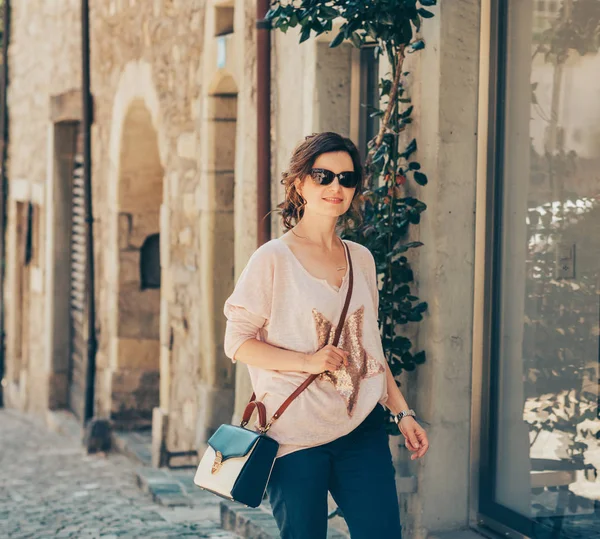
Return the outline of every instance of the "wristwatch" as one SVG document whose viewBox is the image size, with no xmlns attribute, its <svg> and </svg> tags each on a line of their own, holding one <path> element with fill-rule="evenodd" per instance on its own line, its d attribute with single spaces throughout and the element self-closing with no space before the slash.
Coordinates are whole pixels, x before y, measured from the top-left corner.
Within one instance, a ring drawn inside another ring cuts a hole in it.
<svg viewBox="0 0 600 539">
<path fill-rule="evenodd" d="M 402 419 L 407 416 L 410 416 L 415 417 L 416 415 L 414 411 L 415 410 L 410 409 L 408 410 L 404 410 L 399 413 L 395 415 L 393 415 L 393 418 L 396 424 L 399 424 Z"/>
</svg>

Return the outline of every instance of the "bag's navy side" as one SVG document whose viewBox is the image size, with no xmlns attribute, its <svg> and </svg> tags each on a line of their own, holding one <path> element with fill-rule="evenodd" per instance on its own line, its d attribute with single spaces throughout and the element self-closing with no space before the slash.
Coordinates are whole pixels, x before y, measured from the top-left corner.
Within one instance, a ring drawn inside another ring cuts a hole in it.
<svg viewBox="0 0 600 539">
<path fill-rule="evenodd" d="M 235 500 L 245 504 L 251 507 L 258 507 L 261 503 L 271 472 L 280 443 L 265 435 L 261 435 L 252 453 L 239 474 L 232 490 L 232 496 Z"/>
</svg>

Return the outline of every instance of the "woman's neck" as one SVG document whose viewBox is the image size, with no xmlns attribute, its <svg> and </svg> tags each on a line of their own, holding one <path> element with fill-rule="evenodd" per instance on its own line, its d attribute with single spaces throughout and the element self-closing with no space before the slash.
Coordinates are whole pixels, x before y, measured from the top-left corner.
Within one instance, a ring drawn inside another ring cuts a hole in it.
<svg viewBox="0 0 600 539">
<path fill-rule="evenodd" d="M 305 215 L 295 227 L 293 231 L 295 235 L 302 237 L 326 250 L 333 250 L 338 242 L 337 236 L 335 231 L 336 227 L 337 219 L 325 218 L 312 218 Z"/>
</svg>

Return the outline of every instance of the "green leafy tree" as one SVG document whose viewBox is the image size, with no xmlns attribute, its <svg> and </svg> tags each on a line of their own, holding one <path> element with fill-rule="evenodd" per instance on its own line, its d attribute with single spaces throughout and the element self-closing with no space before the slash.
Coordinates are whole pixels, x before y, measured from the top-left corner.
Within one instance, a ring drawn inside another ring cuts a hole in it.
<svg viewBox="0 0 600 539">
<path fill-rule="evenodd" d="M 399 334 L 398 326 L 421 321 L 428 305 L 411 292 L 410 284 L 415 280 L 406 253 L 410 249 L 420 247 L 423 243 L 416 241 L 407 241 L 410 227 L 418 224 L 426 205 L 408 193 L 409 180 L 424 187 L 428 180 L 415 156 L 418 142 L 404 133 L 411 125 L 413 108 L 407 87 L 410 74 L 404 70 L 406 55 L 424 49 L 425 44 L 418 34 L 424 19 L 435 16 L 428 8 L 436 4 L 437 0 L 393 0 L 380 1 L 358 0 L 299 0 L 295 1 L 272 1 L 267 17 L 273 27 L 285 32 L 290 28 L 300 27 L 300 44 L 310 38 L 334 30 L 334 20 L 339 19 L 342 25 L 330 44 L 333 48 L 347 40 L 359 48 L 368 43 L 374 45 L 374 54 L 387 57 L 391 70 L 379 83 L 380 101 L 384 107 L 371 112 L 380 119 L 380 130 L 369 143 L 365 166 L 366 186 L 362 201 L 361 219 L 344 221 L 342 236 L 367 246 L 374 255 L 379 282 L 380 298 L 379 321 L 383 348 L 392 372 L 396 378 L 404 371 L 412 371 L 426 360 L 425 351 L 412 352 L 412 340 Z M 390 433 L 397 433 L 397 428 L 390 428 Z M 411 140 L 403 146 L 401 140 Z"/>
</svg>

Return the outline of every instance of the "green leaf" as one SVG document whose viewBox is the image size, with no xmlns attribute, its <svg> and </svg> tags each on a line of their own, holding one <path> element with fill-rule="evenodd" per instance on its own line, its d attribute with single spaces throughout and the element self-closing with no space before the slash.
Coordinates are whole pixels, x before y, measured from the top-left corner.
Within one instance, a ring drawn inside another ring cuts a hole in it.
<svg viewBox="0 0 600 539">
<path fill-rule="evenodd" d="M 382 144 L 376 152 L 373 158 L 373 163 L 376 163 L 384 159 L 387 149 L 387 145 L 383 144 Z"/>
<path fill-rule="evenodd" d="M 381 89 L 380 94 L 381 97 L 388 95 L 389 95 L 392 85 L 392 81 L 388 79 L 381 79 L 381 81 L 379 85 L 380 89 Z"/>
<path fill-rule="evenodd" d="M 321 6 L 320 9 L 320 15 L 325 18 L 333 19 L 338 17 L 339 15 L 338 11 L 332 7 L 328 6 Z"/>
<path fill-rule="evenodd" d="M 434 17 L 434 14 L 427 10 L 422 8 L 420 8 L 416 11 L 424 18 L 430 18 Z"/>
<path fill-rule="evenodd" d="M 420 172 L 416 171 L 415 171 L 413 175 L 413 176 L 415 180 L 418 184 L 423 186 L 427 184 L 428 180 L 426 175 Z"/>
<path fill-rule="evenodd" d="M 412 49 L 407 52 L 412 52 L 424 49 L 425 48 L 425 44 L 423 40 L 419 40 L 410 44 L 410 48 Z"/>
<path fill-rule="evenodd" d="M 413 359 L 415 363 L 419 365 L 425 363 L 426 359 L 426 355 L 425 351 L 421 351 L 414 354 Z"/>
<path fill-rule="evenodd" d="M 417 146 L 416 139 L 412 139 L 410 143 L 406 147 L 405 151 L 400 154 L 399 157 L 403 158 L 408 159 L 409 156 L 417 150 Z"/>
<path fill-rule="evenodd" d="M 414 161 L 409 163 L 409 170 L 420 170 L 421 166 L 420 163 Z"/>
<path fill-rule="evenodd" d="M 422 320 L 423 318 L 421 314 L 417 312 L 411 312 L 407 317 L 408 320 L 413 322 L 417 322 Z"/>
<path fill-rule="evenodd" d="M 414 106 L 411 106 L 401 113 L 400 117 L 404 119 L 409 117 L 411 114 L 414 108 Z"/>
<path fill-rule="evenodd" d="M 415 15 L 412 19 L 411 17 L 411 21 L 415 27 L 416 32 L 419 32 L 421 27 L 421 21 L 420 17 L 416 16 Z"/>
<path fill-rule="evenodd" d="M 421 5 L 429 7 L 434 6 L 437 4 L 437 0 L 419 0 L 419 2 Z"/>
<path fill-rule="evenodd" d="M 415 308 L 416 311 L 422 313 L 420 312 L 424 312 L 427 310 L 428 306 L 427 302 L 420 302 Z"/>
<path fill-rule="evenodd" d="M 345 40 L 344 31 L 340 31 L 336 36 L 331 42 L 328 47 L 332 48 L 336 47 L 339 45 Z"/>
<path fill-rule="evenodd" d="M 303 43 L 304 41 L 308 40 L 310 36 L 311 28 L 310 26 L 305 26 L 302 31 L 299 43 Z"/>
<path fill-rule="evenodd" d="M 361 37 L 357 32 L 353 32 L 350 37 L 350 39 L 353 44 L 356 48 L 360 48 L 361 47 L 363 43 L 363 39 Z"/>
</svg>

